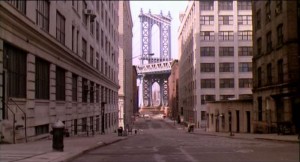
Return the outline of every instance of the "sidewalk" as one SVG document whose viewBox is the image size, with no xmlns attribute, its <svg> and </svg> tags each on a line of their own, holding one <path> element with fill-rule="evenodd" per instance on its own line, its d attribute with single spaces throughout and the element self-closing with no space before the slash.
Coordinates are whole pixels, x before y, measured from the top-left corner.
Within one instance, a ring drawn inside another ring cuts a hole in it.
<svg viewBox="0 0 300 162">
<path fill-rule="evenodd" d="M 299 143 L 298 136 L 296 135 L 279 135 L 275 133 L 271 134 L 263 134 L 245 133 L 232 133 L 235 135 L 231 136 L 230 137 L 230 133 L 226 132 L 208 132 L 204 130 L 206 129 L 195 129 L 193 133 L 193 134 L 202 135 L 219 136 L 224 137 L 241 139 L 264 140 L 278 141 L 285 142 Z M 166 117 L 165 122 L 169 124 L 178 129 L 183 129 L 183 126 L 177 123 L 174 125 L 174 121 L 167 118 Z M 187 131 L 187 130 L 188 129 L 184 130 Z"/>
<path fill-rule="evenodd" d="M 52 146 L 52 140 L 48 139 L 44 139 L 44 140 L 25 143 L 15 144 L 0 144 L 0 162 L 9 162 L 13 161 L 24 162 L 62 162 L 70 160 L 82 154 L 83 153 L 96 148 L 117 142 L 121 140 L 127 139 L 129 137 L 118 137 L 116 133 L 110 133 L 112 134 L 90 136 L 86 136 L 70 137 L 64 138 L 64 151 L 62 152 L 57 151 L 53 151 Z"/>
</svg>

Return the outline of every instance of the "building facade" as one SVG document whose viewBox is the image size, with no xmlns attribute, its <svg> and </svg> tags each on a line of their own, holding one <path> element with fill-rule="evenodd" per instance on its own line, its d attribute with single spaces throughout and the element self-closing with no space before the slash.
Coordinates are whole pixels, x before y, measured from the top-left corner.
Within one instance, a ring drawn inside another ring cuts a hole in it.
<svg viewBox="0 0 300 162">
<path fill-rule="evenodd" d="M 171 73 L 168 80 L 169 92 L 169 101 L 170 116 L 173 120 L 177 120 L 177 122 L 180 122 L 180 116 L 178 104 L 178 87 L 179 79 L 178 81 L 179 73 L 178 64 L 178 60 L 174 60 L 172 63 L 171 68 Z"/>
<path fill-rule="evenodd" d="M 132 73 L 133 71 L 132 80 L 132 84 L 133 88 L 132 86 L 133 96 L 133 114 L 134 116 L 138 114 L 139 110 L 138 105 L 138 91 L 137 80 L 138 76 L 136 66 L 132 66 Z"/>
<path fill-rule="evenodd" d="M 184 12 L 180 16 L 181 22 L 179 30 L 179 97 L 179 107 L 183 112 L 184 121 L 195 123 L 197 127 L 204 127 L 206 124 L 206 101 L 213 101 L 226 100 L 229 98 L 233 98 L 237 99 L 245 95 L 251 95 L 252 81 L 252 18 L 251 1 L 239 1 L 233 0 L 229 1 L 203 0 L 198 1 L 189 1 L 188 6 Z"/>
<path fill-rule="evenodd" d="M 1 83 L 0 88 L 1 106 L 1 119 L 0 124 L 2 140 L 8 142 L 17 142 L 34 140 L 48 136 L 53 123 L 59 120 L 63 121 L 71 135 L 95 133 L 99 132 L 106 133 L 116 130 L 118 115 L 118 61 L 118 26 L 119 20 L 118 11 L 119 3 L 108 1 L 50 1 L 46 0 L 36 1 L 17 1 L 9 0 L 0 2 L 0 65 Z"/>
<path fill-rule="evenodd" d="M 297 119 L 299 123 L 299 108 L 300 104 L 299 89 L 299 77 L 300 79 L 299 60 L 300 56 L 299 51 L 299 34 L 299 27 L 297 23 L 299 20 L 299 13 L 297 15 L 297 8 L 299 10 L 299 1 L 297 6 L 297 1 L 287 1 L 279 0 L 277 1 L 257 1 L 253 2 L 253 29 L 254 33 L 253 40 L 253 72 L 254 82 L 253 86 L 254 104 L 254 131 L 266 133 L 276 132 L 279 125 L 285 123 L 290 126 L 293 133 L 295 130 L 295 126 Z"/>
<path fill-rule="evenodd" d="M 132 31 L 133 25 L 129 1 L 120 1 L 119 4 L 119 45 L 119 82 L 120 88 L 118 93 L 119 97 L 119 126 L 125 127 L 123 126 L 130 125 L 133 112 L 133 94 L 132 81 L 133 83 L 132 76 L 132 39 L 133 35 Z"/>
<path fill-rule="evenodd" d="M 247 99 L 230 100 L 224 101 L 220 101 L 208 102 L 207 105 L 207 117 L 208 121 L 206 127 L 205 127 L 207 131 L 218 132 L 225 132 L 246 133 L 252 133 L 253 131 L 251 119 L 252 119 L 252 114 L 253 104 L 252 97 Z"/>
</svg>

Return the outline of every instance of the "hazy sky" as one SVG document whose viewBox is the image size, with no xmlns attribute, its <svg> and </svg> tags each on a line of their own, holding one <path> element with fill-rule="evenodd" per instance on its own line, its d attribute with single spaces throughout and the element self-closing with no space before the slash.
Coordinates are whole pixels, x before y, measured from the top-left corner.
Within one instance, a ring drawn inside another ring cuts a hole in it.
<svg viewBox="0 0 300 162">
<path fill-rule="evenodd" d="M 177 37 L 178 33 L 177 33 L 180 22 L 179 19 L 179 14 L 180 12 L 185 10 L 188 3 L 187 1 L 130 1 L 131 10 L 133 22 L 133 57 L 136 56 L 141 55 L 141 24 L 140 20 L 138 16 L 140 13 L 141 8 L 142 8 L 144 13 L 148 13 L 150 8 L 152 14 L 158 14 L 162 11 L 163 15 L 167 15 L 169 10 L 172 18 L 171 25 L 171 50 L 172 58 L 177 59 L 178 57 L 178 46 Z M 152 30 L 152 42 L 156 40 L 160 37 L 159 36 L 158 27 L 155 26 Z M 159 56 L 158 52 L 159 50 L 158 42 L 156 41 L 156 43 L 153 43 L 152 46 L 153 52 L 155 53 L 155 57 Z M 134 64 L 138 64 L 139 60 L 134 58 L 133 63 Z"/>
</svg>

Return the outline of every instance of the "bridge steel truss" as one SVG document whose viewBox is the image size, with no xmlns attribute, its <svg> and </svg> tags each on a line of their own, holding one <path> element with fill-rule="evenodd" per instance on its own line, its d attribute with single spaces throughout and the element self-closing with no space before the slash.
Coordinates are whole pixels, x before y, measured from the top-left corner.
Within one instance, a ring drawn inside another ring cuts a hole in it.
<svg viewBox="0 0 300 162">
<path fill-rule="evenodd" d="M 149 9 L 149 13 L 143 13 L 142 8 L 139 16 L 141 24 L 141 48 L 142 52 L 140 65 L 137 66 L 137 70 L 138 76 L 141 81 L 142 85 L 142 106 L 147 107 L 152 106 L 152 86 L 156 81 L 160 87 L 160 106 L 168 106 L 168 78 L 171 72 L 171 65 L 172 61 L 171 54 L 171 18 L 170 11 L 167 16 L 164 16 L 161 11 L 160 15 L 155 14 L 151 14 L 151 12 Z M 152 51 L 151 47 L 152 47 L 151 43 L 152 37 L 151 32 L 152 34 L 152 28 L 155 23 L 159 27 L 160 37 L 160 51 L 159 58 L 149 57 L 149 55 Z M 147 60 L 147 62 L 144 61 Z"/>
</svg>

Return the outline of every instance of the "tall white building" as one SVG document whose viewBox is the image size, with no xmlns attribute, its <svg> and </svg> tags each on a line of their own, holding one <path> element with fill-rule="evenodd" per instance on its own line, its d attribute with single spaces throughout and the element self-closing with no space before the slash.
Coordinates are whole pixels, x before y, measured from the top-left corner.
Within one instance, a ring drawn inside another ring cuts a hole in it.
<svg viewBox="0 0 300 162">
<path fill-rule="evenodd" d="M 118 78 L 118 28 L 119 18 L 118 13 L 119 1 L 52 1 L 48 0 L 32 1 L 21 1 L 9 0 L 0 2 L 0 79 L 0 96 L 1 100 L 0 109 L 0 128 L 1 140 L 8 142 L 19 142 L 27 140 L 34 140 L 49 136 L 52 124 L 58 120 L 63 121 L 67 130 L 73 135 L 104 132 L 109 133 L 117 129 L 118 109 L 118 91 L 119 87 Z"/>
<path fill-rule="evenodd" d="M 251 95 L 252 79 L 252 18 L 251 1 L 241 1 L 231 0 L 225 1 L 201 0 L 199 1 L 189 1 L 188 6 L 184 12 L 180 16 L 181 24 L 179 28 L 179 109 L 184 121 L 195 123 L 197 127 L 206 127 L 206 113 L 207 109 L 205 103 L 206 101 L 225 100 L 232 98 L 238 99 L 244 96 Z"/>
<path fill-rule="evenodd" d="M 130 5 L 129 1 L 119 1 L 119 29 L 118 27 L 119 35 L 119 73 L 118 75 L 120 88 L 118 92 L 119 100 L 118 98 L 119 108 L 119 126 L 123 127 L 127 125 L 129 126 L 133 124 L 132 120 L 134 103 L 133 100 L 133 86 L 132 81 L 133 83 L 132 56 L 132 39 L 133 35 L 132 31 L 133 25 L 131 13 Z"/>
</svg>

